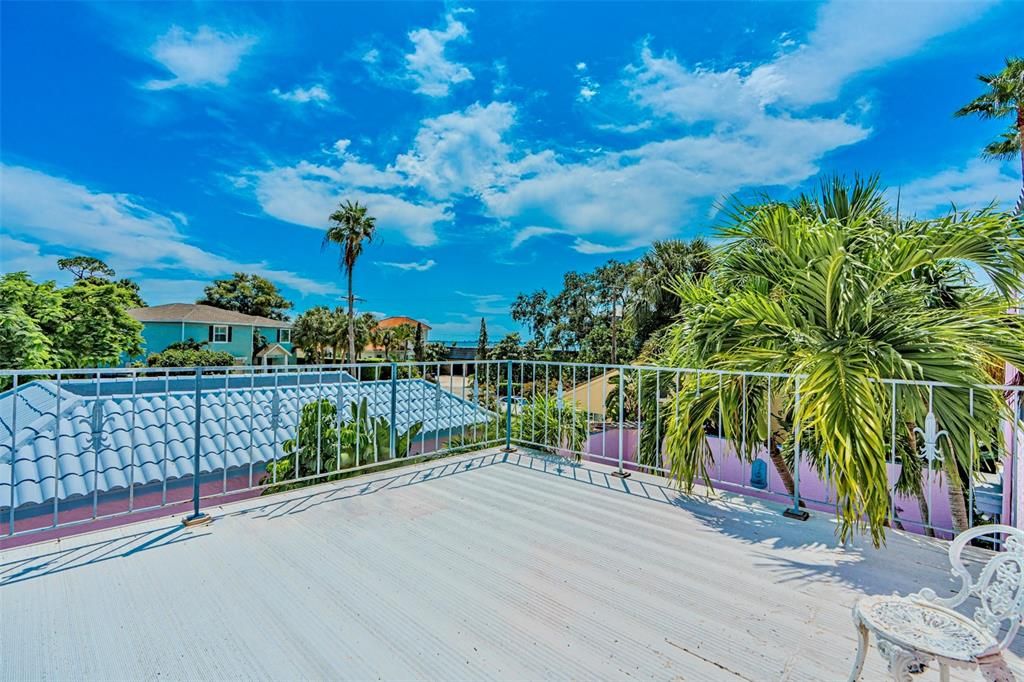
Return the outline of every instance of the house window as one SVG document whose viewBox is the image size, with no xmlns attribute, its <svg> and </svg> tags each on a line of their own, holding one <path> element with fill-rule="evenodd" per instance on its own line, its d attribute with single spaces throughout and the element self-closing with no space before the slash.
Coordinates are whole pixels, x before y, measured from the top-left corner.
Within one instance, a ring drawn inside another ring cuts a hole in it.
<svg viewBox="0 0 1024 682">
<path fill-rule="evenodd" d="M 212 341 L 216 343 L 225 343 L 229 341 L 229 326 L 225 325 L 214 325 L 212 332 Z"/>
<path fill-rule="evenodd" d="M 290 343 L 290 338 L 291 330 L 283 328 L 278 330 L 278 342 L 283 343 Z"/>
</svg>

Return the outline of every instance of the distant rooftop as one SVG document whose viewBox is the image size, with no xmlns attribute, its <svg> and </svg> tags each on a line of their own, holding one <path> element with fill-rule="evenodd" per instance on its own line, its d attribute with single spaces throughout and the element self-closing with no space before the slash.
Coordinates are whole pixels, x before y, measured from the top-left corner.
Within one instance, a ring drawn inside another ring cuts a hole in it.
<svg viewBox="0 0 1024 682">
<path fill-rule="evenodd" d="M 260 316 L 253 316 L 202 304 L 172 303 L 162 305 L 129 309 L 128 313 L 136 320 L 142 322 L 187 322 L 205 324 L 227 324 L 282 328 L 292 327 L 292 323 Z"/>
<path fill-rule="evenodd" d="M 607 468 L 521 453 L 507 457 L 491 451 L 212 508 L 213 524 L 189 529 L 168 518 L 5 551 L 0 562 L 0 679 L 317 679 L 846 680 L 857 647 L 849 608 L 859 595 L 952 588 L 945 543 L 890 530 L 887 548 L 837 543 L 833 518 L 821 513 L 805 523 L 782 517 L 779 505 L 736 496 L 683 496 L 654 477 L 612 478 Z M 882 658 L 872 646 L 862 680 L 888 679 Z M 1019 639 L 1007 658 L 1018 677 L 1022 674 Z M 953 670 L 954 680 L 977 679 L 969 672 Z M 968 559 L 985 555 L 969 548 Z M 921 680 L 938 678 L 932 669 Z"/>
<path fill-rule="evenodd" d="M 412 327 L 421 326 L 428 330 L 431 329 L 430 325 L 407 316 L 394 316 L 381 319 L 378 323 L 376 327 L 386 329 L 407 325 Z"/>
</svg>

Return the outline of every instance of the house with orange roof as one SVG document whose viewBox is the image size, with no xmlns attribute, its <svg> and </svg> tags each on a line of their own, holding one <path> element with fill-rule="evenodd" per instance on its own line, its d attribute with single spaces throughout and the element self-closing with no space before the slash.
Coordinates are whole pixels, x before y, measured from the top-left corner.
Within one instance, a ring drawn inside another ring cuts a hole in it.
<svg viewBox="0 0 1024 682">
<path fill-rule="evenodd" d="M 391 347 L 391 353 L 393 358 L 404 360 L 412 359 L 414 355 L 415 341 L 415 333 L 418 327 L 422 336 L 422 342 L 425 346 L 429 341 L 429 332 L 431 327 L 426 323 L 407 316 L 394 316 L 381 319 L 373 331 L 392 330 L 405 326 L 413 332 L 404 344 L 404 348 Z M 361 359 L 385 359 L 386 352 L 383 346 L 370 342 L 360 355 Z"/>
</svg>

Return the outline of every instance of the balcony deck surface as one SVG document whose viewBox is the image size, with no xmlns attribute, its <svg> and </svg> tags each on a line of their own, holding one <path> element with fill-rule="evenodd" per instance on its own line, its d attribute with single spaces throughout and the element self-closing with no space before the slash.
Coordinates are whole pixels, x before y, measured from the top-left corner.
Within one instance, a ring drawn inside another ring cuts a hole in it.
<svg viewBox="0 0 1024 682">
<path fill-rule="evenodd" d="M 736 496 L 681 496 L 661 479 L 639 475 L 621 482 L 600 465 L 576 467 L 543 456 L 511 455 L 509 462 L 491 451 L 223 506 L 210 526 L 188 529 L 168 518 L 5 551 L 0 559 L 0 679 L 532 679 L 841 680 L 847 676 L 856 646 L 849 608 L 860 593 L 910 592 L 925 586 L 952 589 L 944 543 L 893 531 L 885 549 L 837 545 L 833 521 L 822 513 L 803 523 L 783 518 L 777 505 Z M 863 680 L 884 678 L 884 665 L 873 646 Z M 1009 660 L 1021 676 L 1019 644 Z M 956 670 L 953 679 L 981 679 Z"/>
</svg>

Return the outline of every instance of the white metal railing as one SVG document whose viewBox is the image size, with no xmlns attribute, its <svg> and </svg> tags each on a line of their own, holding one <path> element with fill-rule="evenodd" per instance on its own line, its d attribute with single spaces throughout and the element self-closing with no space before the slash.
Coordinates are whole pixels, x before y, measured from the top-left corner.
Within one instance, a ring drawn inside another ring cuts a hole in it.
<svg viewBox="0 0 1024 682">
<path fill-rule="evenodd" d="M 0 538 L 157 510 L 189 511 L 197 519 L 207 501 L 270 492 L 448 454 L 497 445 L 519 445 L 613 466 L 619 476 L 638 470 L 671 478 L 671 456 L 664 441 L 669 418 L 677 419 L 680 391 L 710 392 L 720 403 L 725 385 L 739 381 L 744 401 L 739 427 L 729 439 L 719 417 L 704 424 L 708 484 L 789 503 L 792 513 L 835 506 L 827 458 L 816 458 L 792 424 L 785 448 L 774 438 L 787 416 L 773 413 L 783 392 L 799 405 L 802 377 L 780 373 L 502 359 L 498 360 L 187 368 L 32 369 L 0 371 Z M 995 521 L 1019 524 L 1018 498 L 1013 481 L 1024 437 L 1021 387 L 995 384 L 965 387 L 942 383 L 883 380 L 893 397 L 885 407 L 890 425 L 887 460 L 890 483 L 890 524 L 916 531 L 950 534 L 954 529 L 949 480 L 942 457 L 942 426 L 951 418 L 974 420 L 975 406 L 997 395 L 1017 417 L 999 423 L 998 441 L 979 439 L 966 467 L 956 465 L 969 526 Z M 915 391 L 922 397 L 921 420 L 897 423 L 896 398 L 899 391 Z M 966 416 L 941 413 L 951 391 L 968 396 Z"/>
</svg>

